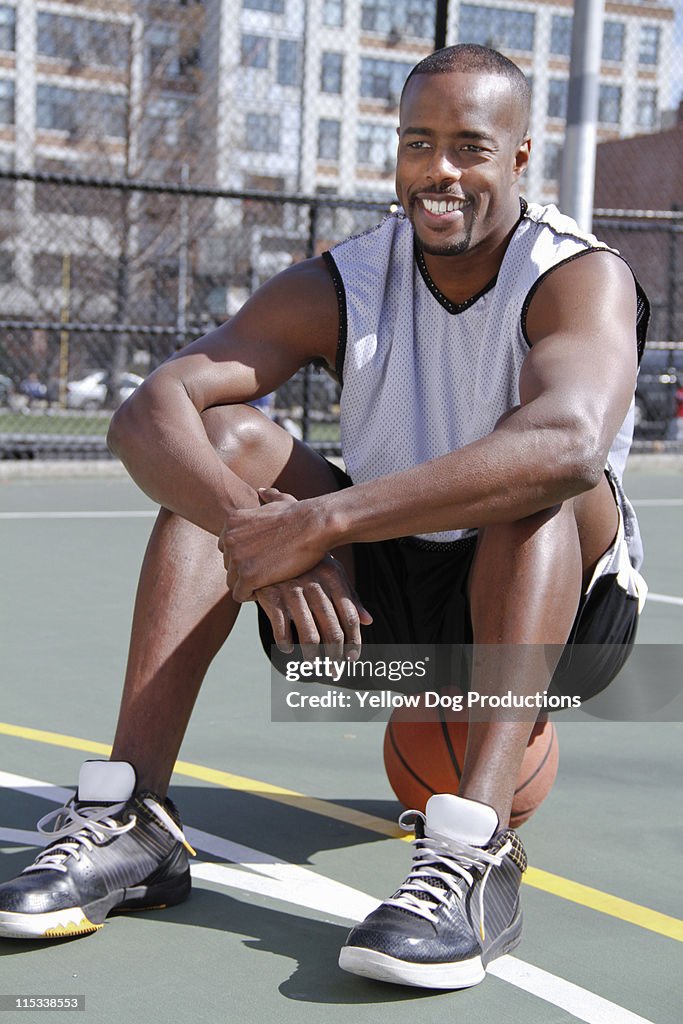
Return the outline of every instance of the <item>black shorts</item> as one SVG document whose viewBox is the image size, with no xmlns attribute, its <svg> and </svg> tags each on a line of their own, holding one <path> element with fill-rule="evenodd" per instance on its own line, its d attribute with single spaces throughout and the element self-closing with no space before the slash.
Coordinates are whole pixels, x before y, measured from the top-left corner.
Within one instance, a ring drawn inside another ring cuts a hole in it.
<svg viewBox="0 0 683 1024">
<path fill-rule="evenodd" d="M 357 592 L 374 619 L 371 625 L 361 627 L 362 644 L 386 647 L 410 644 L 436 645 L 444 649 L 474 643 L 467 591 L 469 575 L 476 546 L 476 536 L 448 544 L 438 544 L 411 537 L 353 545 Z M 614 679 L 628 658 L 636 636 L 639 610 L 638 598 L 626 592 L 619 583 L 616 574 L 606 573 L 595 582 L 588 595 L 582 598 L 569 638 L 549 692 L 575 694 L 586 700 L 600 692 Z M 259 606 L 259 634 L 266 653 L 270 658 L 274 642 L 269 620 Z M 332 466 L 341 487 L 349 486 L 352 480 L 341 470 Z M 467 689 L 467 681 L 461 677 L 457 682 L 461 689 Z M 278 667 L 277 653 L 272 662 Z"/>
</svg>

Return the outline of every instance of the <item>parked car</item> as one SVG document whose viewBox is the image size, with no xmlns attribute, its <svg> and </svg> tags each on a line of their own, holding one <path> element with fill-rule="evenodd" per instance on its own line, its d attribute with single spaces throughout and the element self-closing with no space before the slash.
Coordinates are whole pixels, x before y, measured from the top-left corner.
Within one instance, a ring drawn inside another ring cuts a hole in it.
<svg viewBox="0 0 683 1024">
<path fill-rule="evenodd" d="M 0 374 L 0 404 L 7 404 L 14 391 L 14 385 L 12 379 L 4 374 Z"/>
<path fill-rule="evenodd" d="M 651 348 L 645 351 L 642 357 L 635 399 L 635 432 L 641 436 L 649 438 L 661 438 L 667 435 L 677 415 L 679 382 L 679 377 L 683 377 L 683 351 Z"/>
<path fill-rule="evenodd" d="M 67 406 L 74 409 L 89 410 L 100 409 L 106 406 L 110 372 L 103 369 L 91 372 L 82 379 L 67 383 Z M 120 377 L 116 404 L 119 404 L 129 397 L 142 382 L 143 378 L 134 373 L 124 372 Z"/>
</svg>

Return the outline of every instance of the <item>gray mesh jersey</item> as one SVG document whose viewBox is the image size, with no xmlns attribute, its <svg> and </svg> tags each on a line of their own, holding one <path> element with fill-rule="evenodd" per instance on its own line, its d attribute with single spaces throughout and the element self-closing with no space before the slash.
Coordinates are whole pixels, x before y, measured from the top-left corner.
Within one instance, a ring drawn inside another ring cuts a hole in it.
<svg viewBox="0 0 683 1024">
<path fill-rule="evenodd" d="M 521 366 L 529 350 L 524 324 L 526 305 L 543 275 L 559 264 L 596 248 L 608 248 L 593 236 L 582 234 L 576 224 L 553 207 L 522 203 L 522 217 L 508 247 L 497 278 L 482 293 L 457 306 L 438 291 L 414 245 L 413 227 L 401 211 L 387 217 L 376 229 L 340 243 L 324 256 L 337 287 L 340 309 L 341 445 L 347 471 L 355 484 L 406 469 L 450 452 L 491 433 L 501 415 L 519 403 L 518 382 Z M 633 433 L 633 404 L 610 451 L 609 462 L 621 501 L 626 539 L 632 564 L 637 567 L 643 558 L 636 516 L 623 495 L 621 480 Z M 469 529 L 423 535 L 426 540 L 446 543 L 475 532 Z M 644 296 L 639 308 L 646 313 Z"/>
</svg>

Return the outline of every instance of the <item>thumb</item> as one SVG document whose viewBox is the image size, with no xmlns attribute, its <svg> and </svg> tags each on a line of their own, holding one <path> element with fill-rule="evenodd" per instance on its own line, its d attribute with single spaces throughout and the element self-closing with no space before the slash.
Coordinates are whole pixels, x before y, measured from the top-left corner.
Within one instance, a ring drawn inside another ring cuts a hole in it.
<svg viewBox="0 0 683 1024">
<path fill-rule="evenodd" d="M 297 500 L 291 495 L 281 492 L 276 488 L 270 487 L 272 488 L 259 488 L 258 491 L 259 498 L 263 504 L 278 502 L 293 502 Z"/>
</svg>

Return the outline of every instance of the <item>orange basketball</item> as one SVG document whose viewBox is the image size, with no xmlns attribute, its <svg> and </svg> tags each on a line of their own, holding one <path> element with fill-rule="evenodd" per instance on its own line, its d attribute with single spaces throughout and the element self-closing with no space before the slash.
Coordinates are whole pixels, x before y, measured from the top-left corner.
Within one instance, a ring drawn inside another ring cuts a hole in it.
<svg viewBox="0 0 683 1024">
<path fill-rule="evenodd" d="M 405 720 L 395 712 L 387 724 L 384 741 L 384 761 L 388 779 L 396 796 L 406 807 L 424 811 L 427 800 L 435 793 L 457 793 L 464 761 L 468 722 L 441 718 L 420 722 Z M 524 757 L 513 801 L 510 824 L 514 829 L 525 822 L 537 809 L 550 791 L 557 775 L 559 756 L 557 736 L 553 723 L 547 720 L 534 726 Z"/>
</svg>

